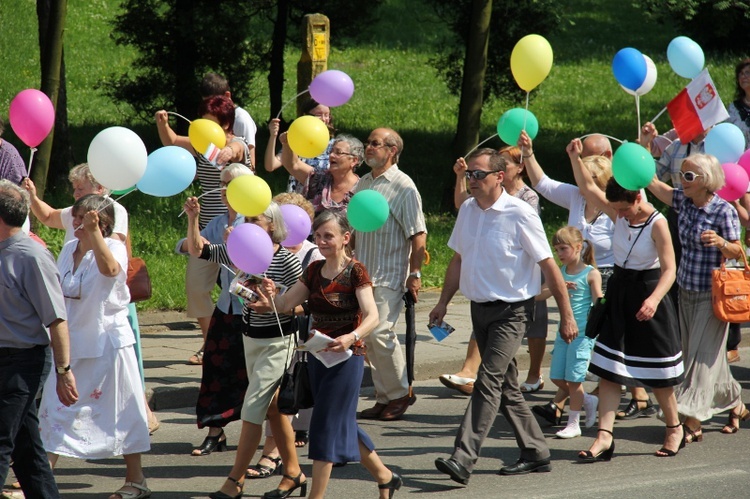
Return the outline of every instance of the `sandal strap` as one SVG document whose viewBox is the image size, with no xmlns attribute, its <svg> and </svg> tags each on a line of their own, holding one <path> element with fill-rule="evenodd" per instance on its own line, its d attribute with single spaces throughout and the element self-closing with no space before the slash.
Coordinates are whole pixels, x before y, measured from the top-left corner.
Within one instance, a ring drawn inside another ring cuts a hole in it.
<svg viewBox="0 0 750 499">
<path fill-rule="evenodd" d="M 613 435 L 612 431 L 605 429 L 602 428 L 598 429 L 598 431 L 603 432 L 609 433 L 609 434 L 613 436 Z"/>
<path fill-rule="evenodd" d="M 672 426 L 668 425 L 666 425 L 666 428 L 671 429 L 677 428 L 683 425 L 681 424 L 683 423 L 679 423 L 677 424 Z"/>
<path fill-rule="evenodd" d="M 133 498 L 142 497 L 144 493 L 151 493 L 150 489 L 147 488 L 145 478 L 142 483 L 132 482 L 125 482 L 123 486 L 112 494 L 115 495 L 119 495 L 123 499 L 129 499 Z M 131 487 L 139 491 L 138 493 L 122 490 L 126 487 Z"/>
<path fill-rule="evenodd" d="M 231 481 L 232 482 L 242 489 L 244 485 L 245 484 L 240 483 L 240 481 L 230 476 L 227 476 L 227 480 Z"/>
</svg>

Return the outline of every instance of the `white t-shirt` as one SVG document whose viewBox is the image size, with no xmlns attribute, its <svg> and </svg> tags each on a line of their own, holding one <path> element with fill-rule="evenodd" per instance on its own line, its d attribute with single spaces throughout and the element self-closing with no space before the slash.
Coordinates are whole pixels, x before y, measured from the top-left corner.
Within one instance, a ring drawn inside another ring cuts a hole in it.
<svg viewBox="0 0 750 499">
<path fill-rule="evenodd" d="M 113 201 L 115 216 L 113 231 L 113 233 L 117 233 L 127 237 L 128 231 L 128 214 L 125 208 L 116 201 Z M 64 242 L 65 243 L 75 239 L 73 221 L 72 206 L 70 206 L 61 210 L 61 219 L 66 232 Z"/>
<path fill-rule="evenodd" d="M 553 256 L 540 217 L 528 203 L 509 195 L 504 190 L 497 201 L 488 209 L 482 210 L 472 196 L 464 202 L 460 209 L 454 229 L 447 245 L 461 256 L 460 291 L 470 300 L 481 303 L 500 300 L 512 303 L 532 298 L 541 292 L 541 272 L 537 263 Z"/>
<path fill-rule="evenodd" d="M 660 262 L 657 249 L 652 237 L 652 232 L 657 220 L 665 218 L 661 213 L 656 212 L 647 225 L 641 224 L 633 226 L 624 218 L 618 217 L 616 222 L 613 243 L 616 264 L 621 268 L 639 270 L 647 270 L 660 268 Z"/>
<path fill-rule="evenodd" d="M 257 131 L 257 127 L 254 121 L 248 112 L 241 107 L 237 106 L 235 109 L 235 120 L 233 128 L 233 132 L 235 136 L 242 137 L 247 145 L 255 147 L 255 138 Z"/>
<path fill-rule="evenodd" d="M 125 245 L 120 241 L 110 238 L 105 238 L 108 247 L 120 266 L 120 271 L 116 277 L 106 277 L 99 272 L 93 252 L 89 251 L 85 254 L 77 269 L 73 272 L 73 254 L 78 244 L 78 240 L 67 242 L 63 247 L 58 258 L 58 266 L 67 313 L 68 328 L 70 332 L 70 359 L 93 358 L 101 356 L 106 342 L 110 341 L 115 349 L 135 344 L 134 334 L 127 320 L 130 293 L 126 283 L 128 258 Z"/>
</svg>

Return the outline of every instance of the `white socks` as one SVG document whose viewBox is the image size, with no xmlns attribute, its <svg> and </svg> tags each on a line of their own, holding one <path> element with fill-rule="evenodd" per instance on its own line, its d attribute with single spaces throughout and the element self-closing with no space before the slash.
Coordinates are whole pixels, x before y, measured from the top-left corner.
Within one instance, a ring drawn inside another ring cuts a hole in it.
<svg viewBox="0 0 750 499">
<path fill-rule="evenodd" d="M 599 401 L 598 397 L 587 393 L 584 393 L 584 402 L 583 407 L 586 413 L 586 417 L 585 424 L 586 428 L 590 428 L 594 426 L 596 422 L 597 414 L 598 401 Z"/>
<path fill-rule="evenodd" d="M 568 414 L 568 421 L 566 426 L 564 429 L 557 432 L 556 435 L 559 438 L 568 439 L 577 437 L 581 435 L 580 422 L 580 411 L 576 411 L 570 410 Z"/>
</svg>

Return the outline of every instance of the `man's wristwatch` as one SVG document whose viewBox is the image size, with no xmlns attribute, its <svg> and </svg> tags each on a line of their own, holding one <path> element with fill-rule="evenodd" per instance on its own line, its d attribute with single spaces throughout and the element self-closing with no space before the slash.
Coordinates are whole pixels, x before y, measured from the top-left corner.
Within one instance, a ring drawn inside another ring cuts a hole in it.
<svg viewBox="0 0 750 499">
<path fill-rule="evenodd" d="M 408 277 L 414 277 L 418 279 L 421 279 L 421 271 L 417 270 L 418 271 L 411 272 Z"/>
<path fill-rule="evenodd" d="M 67 373 L 71 370 L 71 366 L 69 365 L 68 365 L 64 367 L 57 366 L 56 369 L 56 373 L 60 375 L 63 375 Z"/>
</svg>

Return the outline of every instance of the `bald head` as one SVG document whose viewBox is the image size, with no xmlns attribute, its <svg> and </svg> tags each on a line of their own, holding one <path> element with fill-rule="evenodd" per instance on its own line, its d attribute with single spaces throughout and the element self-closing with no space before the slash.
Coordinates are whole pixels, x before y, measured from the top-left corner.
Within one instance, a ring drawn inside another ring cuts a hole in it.
<svg viewBox="0 0 750 499">
<path fill-rule="evenodd" d="M 611 160 L 613 154 L 611 144 L 608 138 L 600 134 L 592 134 L 584 139 L 582 144 L 583 148 L 581 156 L 584 158 L 592 156 L 603 156 Z"/>
</svg>

